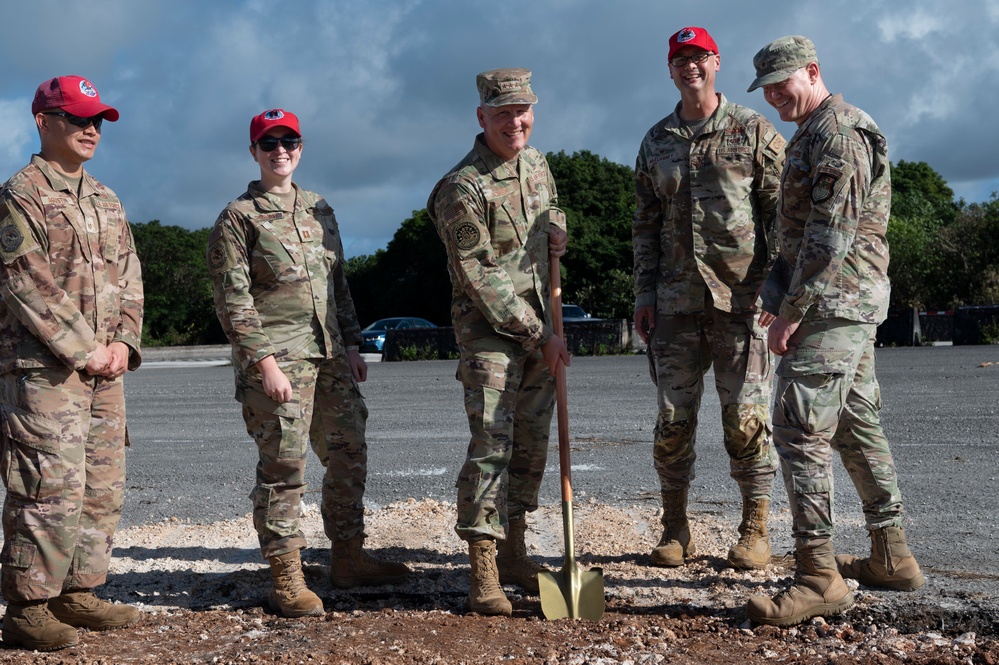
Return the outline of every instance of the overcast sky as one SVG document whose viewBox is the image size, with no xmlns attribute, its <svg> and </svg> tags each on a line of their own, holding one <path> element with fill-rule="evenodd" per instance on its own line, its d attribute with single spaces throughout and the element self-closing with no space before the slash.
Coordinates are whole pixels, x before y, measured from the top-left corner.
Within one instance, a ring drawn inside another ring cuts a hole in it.
<svg viewBox="0 0 999 665">
<path fill-rule="evenodd" d="M 475 73 L 497 67 L 526 67 L 534 71 L 533 87 L 539 99 L 531 144 L 545 152 L 586 150 L 631 166 L 646 129 L 673 110 L 679 97 L 665 66 L 668 35 L 687 25 L 704 26 L 717 41 L 722 59 L 716 87 L 732 101 L 763 111 L 788 139 L 795 127 L 780 121 L 758 92 L 744 92 L 754 76 L 751 58 L 762 45 L 785 34 L 805 34 L 815 42 L 827 86 L 870 113 L 888 137 L 891 160 L 926 161 L 968 202 L 986 201 L 999 187 L 999 130 L 993 117 L 999 104 L 999 0 L 708 1 L 704 0 L 330 0 L 260 1 L 36 0 L 4 3 L 0 61 L 0 181 L 27 163 L 38 142 L 29 106 L 38 83 L 55 75 L 76 74 L 90 78 L 105 101 L 119 108 L 121 121 L 105 124 L 102 143 L 87 169 L 118 193 L 132 222 L 159 221 L 192 229 L 211 226 L 219 211 L 259 173 L 247 150 L 249 118 L 266 109 L 280 106 L 299 115 L 307 146 L 294 180 L 326 197 L 337 212 L 348 257 L 382 249 L 404 219 L 423 206 L 435 182 L 468 151 L 477 132 Z"/>
</svg>

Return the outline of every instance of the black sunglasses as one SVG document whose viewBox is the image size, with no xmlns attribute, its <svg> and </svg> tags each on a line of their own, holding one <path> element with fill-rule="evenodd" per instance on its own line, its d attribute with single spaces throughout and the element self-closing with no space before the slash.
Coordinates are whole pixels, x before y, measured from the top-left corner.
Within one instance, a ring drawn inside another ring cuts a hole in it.
<svg viewBox="0 0 999 665">
<path fill-rule="evenodd" d="M 89 117 L 84 117 L 78 116 L 62 111 L 50 111 L 43 114 L 47 115 L 63 117 L 66 121 L 75 126 L 84 129 L 93 124 L 95 130 L 100 130 L 102 124 L 104 119 L 102 115 L 97 115 Z"/>
<path fill-rule="evenodd" d="M 279 143 L 287 152 L 292 152 L 302 145 L 302 137 L 279 137 L 267 136 L 256 141 L 256 146 L 261 150 L 265 152 L 271 152 L 277 149 Z"/>
</svg>

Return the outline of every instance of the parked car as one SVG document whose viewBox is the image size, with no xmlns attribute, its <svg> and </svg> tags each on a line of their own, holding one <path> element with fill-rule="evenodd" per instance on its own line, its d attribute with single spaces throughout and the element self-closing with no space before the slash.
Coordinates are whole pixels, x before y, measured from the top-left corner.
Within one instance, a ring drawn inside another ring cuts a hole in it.
<svg viewBox="0 0 999 665">
<path fill-rule="evenodd" d="M 377 320 L 366 327 L 362 330 L 362 343 L 360 349 L 361 353 L 382 353 L 387 330 L 399 330 L 425 328 L 436 328 L 436 325 L 425 319 L 414 317 L 391 317 Z"/>
<path fill-rule="evenodd" d="M 562 304 L 562 316 L 563 322 L 596 321 L 600 320 L 594 318 L 579 306 L 574 304 Z"/>
</svg>

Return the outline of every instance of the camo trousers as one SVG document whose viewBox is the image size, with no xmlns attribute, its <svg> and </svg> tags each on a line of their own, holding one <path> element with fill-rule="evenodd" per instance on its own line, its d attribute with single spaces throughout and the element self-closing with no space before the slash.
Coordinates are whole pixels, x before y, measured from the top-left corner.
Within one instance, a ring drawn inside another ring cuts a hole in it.
<svg viewBox="0 0 999 665">
<path fill-rule="evenodd" d="M 326 535 L 333 541 L 350 539 L 364 532 L 363 498 L 367 469 L 366 422 L 368 411 L 345 357 L 321 360 L 281 361 L 279 365 L 292 385 L 292 401 L 278 404 L 265 395 L 258 372 L 253 369 L 237 374 L 237 398 L 242 404 L 247 431 L 257 444 L 259 456 L 256 472 L 256 484 L 250 495 L 253 505 L 253 520 L 263 556 L 267 558 L 304 548 L 306 540 L 300 528 L 301 500 L 306 488 L 305 475 L 307 451 L 310 445 L 326 468 L 323 481 L 321 510 Z"/>
<path fill-rule="evenodd" d="M 526 351 L 517 344 L 494 338 L 463 342 L 457 377 L 464 385 L 464 401 L 471 434 L 466 460 L 457 479 L 457 517 L 456 532 L 462 539 L 470 541 L 488 537 L 498 540 L 505 539 L 508 520 L 520 518 L 538 508 L 538 495 L 546 464 L 554 398 L 554 383 L 540 350 Z"/>
<path fill-rule="evenodd" d="M 653 373 L 658 390 L 659 411 L 654 434 L 653 458 L 663 491 L 684 489 L 694 479 L 696 428 L 706 372 L 713 366 L 716 387 L 721 403 L 724 445 L 730 461 L 730 473 L 744 497 L 769 498 L 778 464 L 772 444 L 769 410 L 773 372 L 772 357 L 767 347 L 766 331 L 757 324 L 755 314 L 733 314 L 710 308 L 704 313 L 681 315 L 659 315 L 649 346 Z"/>
<path fill-rule="evenodd" d="M 861 499 L 868 529 L 902 525 L 903 508 L 894 461 L 880 423 L 880 391 L 875 372 L 874 339 L 877 326 L 838 319 L 802 322 L 791 338 L 788 351 L 779 365 L 774 417 L 774 439 L 780 458 L 793 516 L 793 533 L 800 548 L 811 541 L 831 538 L 834 532 L 832 451 L 837 451 Z"/>
<path fill-rule="evenodd" d="M 0 557 L 3 595 L 9 603 L 56 597 L 65 589 L 90 589 L 105 583 L 112 551 L 113 535 L 120 520 L 125 478 L 125 449 L 127 441 L 123 379 L 107 380 L 65 368 L 19 369 L 0 376 L 0 467 L 6 492 L 3 510 L 4 545 Z"/>
</svg>

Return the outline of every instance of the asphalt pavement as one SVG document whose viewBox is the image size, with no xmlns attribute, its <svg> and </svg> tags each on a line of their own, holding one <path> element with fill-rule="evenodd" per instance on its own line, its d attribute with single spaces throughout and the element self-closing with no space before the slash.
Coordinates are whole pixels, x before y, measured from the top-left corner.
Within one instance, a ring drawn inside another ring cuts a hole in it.
<svg viewBox="0 0 999 665">
<path fill-rule="evenodd" d="M 883 397 L 882 421 L 895 455 L 908 515 L 907 532 L 920 561 L 932 579 L 977 580 L 973 589 L 955 590 L 999 599 L 999 513 L 996 509 L 999 469 L 999 345 L 878 349 L 877 366 Z M 130 439 L 123 527 L 172 519 L 202 524 L 247 515 L 257 453 L 233 397 L 233 374 L 225 353 L 204 349 L 150 352 L 141 368 L 126 378 Z M 412 497 L 454 501 L 454 482 L 469 442 L 460 385 L 455 379 L 456 360 L 401 363 L 372 363 L 363 389 L 368 405 L 369 478 L 366 500 L 371 508 Z M 618 505 L 657 505 L 660 496 L 650 454 L 657 402 L 644 356 L 574 357 L 567 374 L 575 501 L 593 500 Z M 739 498 L 722 445 L 718 400 L 709 374 L 698 427 L 697 477 L 691 488 L 691 511 L 739 514 Z M 846 473 L 836 464 L 837 550 L 863 552 L 867 547 L 859 501 Z M 541 503 L 559 503 L 557 440 L 553 422 L 552 445 Z M 318 502 L 322 468 L 312 457 L 308 470 L 309 501 Z M 780 477 L 774 493 L 774 511 L 788 508 Z M 790 533 L 773 533 L 775 550 L 791 548 Z"/>
</svg>

